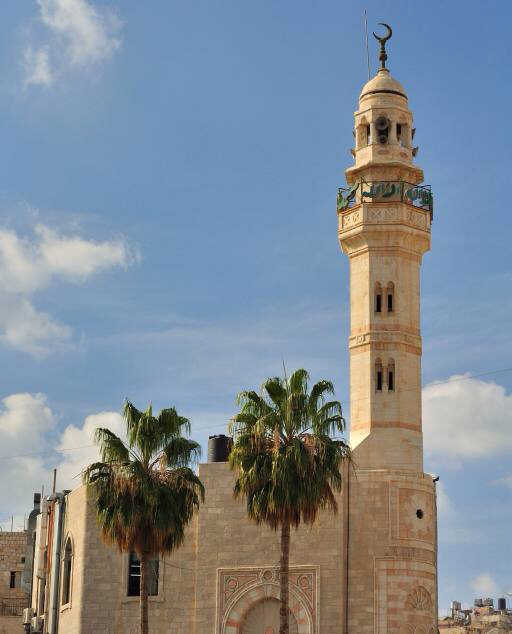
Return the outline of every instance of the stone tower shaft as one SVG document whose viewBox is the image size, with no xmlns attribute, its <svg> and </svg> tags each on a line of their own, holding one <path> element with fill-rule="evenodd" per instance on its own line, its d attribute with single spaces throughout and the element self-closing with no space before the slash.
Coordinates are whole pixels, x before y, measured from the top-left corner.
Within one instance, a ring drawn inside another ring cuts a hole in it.
<svg viewBox="0 0 512 634">
<path fill-rule="evenodd" d="M 429 189 L 419 186 L 423 178 L 423 171 L 412 163 L 417 150 L 412 145 L 414 131 L 405 91 L 386 69 L 380 69 L 375 78 L 367 83 L 359 97 L 359 108 L 355 115 L 355 164 L 345 172 L 350 189 L 341 192 L 338 201 L 340 245 L 350 260 L 350 395 L 351 417 L 350 441 L 353 448 L 359 447 L 358 458 L 360 467 L 402 469 L 422 472 L 420 292 L 420 267 L 423 254 L 430 249 L 430 232 L 432 201 Z"/>
</svg>

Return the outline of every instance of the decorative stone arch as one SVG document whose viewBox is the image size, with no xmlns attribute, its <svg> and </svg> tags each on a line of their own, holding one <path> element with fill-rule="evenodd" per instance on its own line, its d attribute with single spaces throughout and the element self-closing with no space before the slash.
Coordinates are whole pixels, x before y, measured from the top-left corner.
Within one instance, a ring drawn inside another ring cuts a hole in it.
<svg viewBox="0 0 512 634">
<path fill-rule="evenodd" d="M 367 146 L 371 141 L 371 125 L 364 114 L 359 121 L 357 125 L 356 132 L 356 145 L 357 149 Z M 368 134 L 368 129 L 370 126 L 370 134 Z"/>
<path fill-rule="evenodd" d="M 268 599 L 280 600 L 280 589 L 278 583 L 266 583 L 254 587 L 248 590 L 240 596 L 228 610 L 226 614 L 221 632 L 223 634 L 241 634 L 241 629 L 245 618 L 250 611 L 260 603 Z M 297 622 L 298 628 L 298 634 L 313 634 L 312 617 L 301 599 L 293 589 L 290 589 L 290 611 L 294 616 Z"/>
<path fill-rule="evenodd" d="M 272 600 L 279 601 L 280 596 L 279 571 L 276 567 L 260 568 L 218 569 L 217 634 L 241 634 L 244 620 L 251 610 L 264 601 Z M 289 608 L 295 619 L 298 627 L 297 634 L 318 634 L 318 575 L 319 571 L 316 566 L 290 567 L 289 592 Z"/>
</svg>

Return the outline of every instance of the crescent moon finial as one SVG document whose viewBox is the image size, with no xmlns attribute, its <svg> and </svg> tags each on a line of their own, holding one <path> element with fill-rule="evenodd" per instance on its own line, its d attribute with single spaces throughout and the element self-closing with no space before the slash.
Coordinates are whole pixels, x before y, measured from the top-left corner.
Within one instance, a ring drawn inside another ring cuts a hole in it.
<svg viewBox="0 0 512 634">
<path fill-rule="evenodd" d="M 386 28 L 387 32 L 385 36 L 381 37 L 377 35 L 373 31 L 373 36 L 379 41 L 380 45 L 380 50 L 379 59 L 381 63 L 381 69 L 385 69 L 386 67 L 387 54 L 385 49 L 385 45 L 387 41 L 391 38 L 393 33 L 392 28 L 388 24 L 384 23 L 380 23 L 378 24 Z"/>
</svg>

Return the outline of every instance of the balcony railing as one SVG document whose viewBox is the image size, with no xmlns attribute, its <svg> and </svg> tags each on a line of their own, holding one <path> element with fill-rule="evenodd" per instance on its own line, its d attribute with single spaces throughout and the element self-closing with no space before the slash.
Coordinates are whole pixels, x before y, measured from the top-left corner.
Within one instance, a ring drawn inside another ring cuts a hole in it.
<svg viewBox="0 0 512 634">
<path fill-rule="evenodd" d="M 424 185 L 422 186 L 402 181 L 373 181 L 371 184 L 364 181 L 360 181 L 350 188 L 338 188 L 337 211 L 341 212 L 355 205 L 365 202 L 401 202 L 430 212 L 433 217 L 433 197 L 430 185 Z"/>
<path fill-rule="evenodd" d="M 28 607 L 28 597 L 26 598 L 22 597 L 16 598 L 5 597 L 7 598 L 0 598 L 0 616 L 6 616 L 19 617 L 23 616 L 23 610 Z"/>
</svg>

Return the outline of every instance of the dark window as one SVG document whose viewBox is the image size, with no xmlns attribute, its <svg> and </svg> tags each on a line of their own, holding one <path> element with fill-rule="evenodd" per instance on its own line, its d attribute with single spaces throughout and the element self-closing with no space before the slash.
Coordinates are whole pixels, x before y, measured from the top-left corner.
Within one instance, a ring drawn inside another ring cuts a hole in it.
<svg viewBox="0 0 512 634">
<path fill-rule="evenodd" d="M 72 540 L 68 539 L 66 544 L 63 563 L 63 574 L 62 597 L 62 605 L 69 603 L 71 595 L 72 562 L 72 546 L 71 541 Z"/>
<path fill-rule="evenodd" d="M 382 377 L 382 369 L 378 369 L 377 372 L 377 389 L 378 391 L 382 391 L 382 382 L 383 384 Z"/>
<path fill-rule="evenodd" d="M 388 390 L 392 391 L 393 389 L 394 391 L 394 372 L 391 370 L 389 370 L 388 373 Z"/>
<path fill-rule="evenodd" d="M 368 125 L 366 127 L 366 145 L 370 145 L 371 141 L 371 127 L 372 126 Z"/>
<path fill-rule="evenodd" d="M 9 584 L 10 589 L 12 589 L 16 588 L 16 573 L 15 571 L 11 571 L 10 574 L 10 586 Z"/>
<path fill-rule="evenodd" d="M 382 295 L 379 293 L 377 293 L 376 296 L 375 311 L 378 313 L 382 312 Z"/>
<path fill-rule="evenodd" d="M 400 144 L 402 137 L 402 125 L 398 123 L 397 124 L 396 126 L 397 142 Z"/>
<path fill-rule="evenodd" d="M 140 596 L 140 590 L 141 570 L 140 561 L 136 553 L 131 552 L 129 558 L 128 581 L 128 596 Z M 147 584 L 149 597 L 158 595 L 159 567 L 159 563 L 158 559 L 153 559 L 149 561 L 148 572 L 148 582 Z"/>
<path fill-rule="evenodd" d="M 130 553 L 129 559 L 128 582 L 128 596 L 140 596 L 140 561 L 135 553 Z"/>
<path fill-rule="evenodd" d="M 387 296 L 387 311 L 389 312 L 393 312 L 393 295 L 392 293 L 388 293 Z"/>
</svg>

